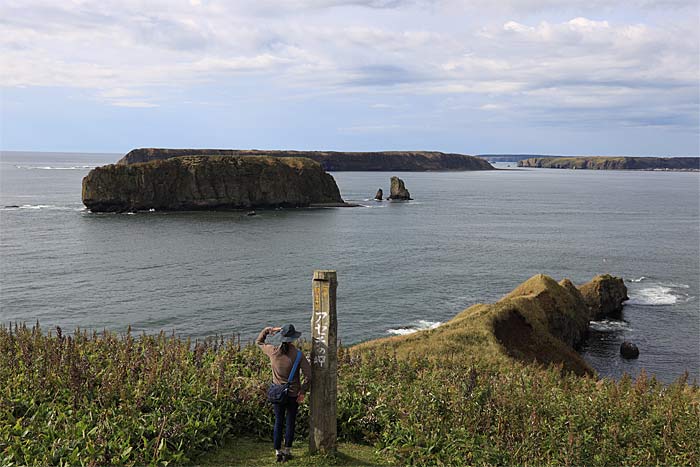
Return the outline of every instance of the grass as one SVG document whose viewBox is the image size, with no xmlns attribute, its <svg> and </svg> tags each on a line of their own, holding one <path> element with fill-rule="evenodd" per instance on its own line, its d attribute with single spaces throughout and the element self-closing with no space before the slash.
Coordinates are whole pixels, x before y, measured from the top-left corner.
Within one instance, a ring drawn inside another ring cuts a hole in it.
<svg viewBox="0 0 700 467">
<path fill-rule="evenodd" d="M 288 465 L 472 465 L 476 464 L 559 465 L 700 465 L 700 388 L 683 377 L 669 386 L 645 375 L 618 381 L 602 380 L 565 371 L 565 354 L 559 361 L 542 352 L 550 348 L 553 331 L 568 334 L 563 318 L 571 310 L 552 314 L 554 308 L 573 305 L 552 279 L 534 278 L 495 305 L 475 305 L 437 329 L 403 337 L 370 342 L 351 349 L 338 349 L 338 421 L 339 453 L 336 457 L 310 456 L 305 449 L 309 423 L 308 405 L 301 405 L 297 420 L 298 458 Z M 235 338 L 193 342 L 170 335 L 140 336 L 78 332 L 68 335 L 23 326 L 0 327 L 0 467 L 58 465 L 232 465 L 269 465 L 273 459 L 269 438 L 274 416 L 264 396 L 271 377 L 268 359 L 255 346 L 242 346 Z M 528 324 L 529 337 L 499 335 L 498 328 L 516 313 Z"/>
<path fill-rule="evenodd" d="M 195 461 L 196 465 L 203 467 L 232 466 L 248 466 L 252 467 L 276 465 L 273 448 L 270 441 L 265 441 L 243 437 L 228 439 L 220 449 L 204 455 Z M 386 457 L 376 453 L 375 448 L 361 444 L 342 442 L 338 444 L 338 451 L 335 455 L 309 454 L 307 443 L 304 441 L 294 442 L 293 451 L 295 458 L 284 464 L 291 467 L 298 466 L 385 466 L 394 465 Z"/>
</svg>

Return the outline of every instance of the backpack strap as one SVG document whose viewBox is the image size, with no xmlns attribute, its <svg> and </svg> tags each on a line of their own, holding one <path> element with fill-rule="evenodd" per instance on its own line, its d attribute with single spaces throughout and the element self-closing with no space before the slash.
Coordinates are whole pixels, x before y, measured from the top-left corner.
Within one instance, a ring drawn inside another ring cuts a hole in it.
<svg viewBox="0 0 700 467">
<path fill-rule="evenodd" d="M 302 353 L 301 351 L 297 350 L 297 353 L 292 369 L 288 378 L 288 385 L 292 381 L 295 375 L 299 365 L 301 359 Z"/>
</svg>

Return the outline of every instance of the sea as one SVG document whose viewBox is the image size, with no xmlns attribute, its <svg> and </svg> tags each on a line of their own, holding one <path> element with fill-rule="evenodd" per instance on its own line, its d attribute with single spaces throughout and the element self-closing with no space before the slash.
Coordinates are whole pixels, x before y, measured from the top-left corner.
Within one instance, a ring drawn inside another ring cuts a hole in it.
<svg viewBox="0 0 700 467">
<path fill-rule="evenodd" d="M 44 331 L 60 326 L 65 332 L 78 329 L 142 333 L 164 332 L 200 340 L 214 335 L 237 336 L 244 342 L 252 341 L 263 327 L 292 323 L 308 337 L 311 317 L 311 282 L 314 269 L 335 269 L 338 275 L 338 332 L 343 345 L 436 327 L 473 304 L 494 302 L 534 274 L 544 273 L 558 280 L 568 278 L 580 285 L 601 272 L 624 277 L 630 295 L 621 319 L 594 322 L 582 355 L 602 376 L 616 378 L 643 370 L 668 383 L 687 372 L 691 382 L 700 378 L 700 173 L 518 169 L 515 163 L 495 164 L 501 170 L 464 172 L 333 172 L 344 199 L 360 207 L 261 211 L 251 217 L 242 212 L 147 212 L 107 214 L 90 213 L 81 203 L 81 180 L 93 167 L 115 162 L 121 154 L 1 152 L 0 163 L 0 324 L 39 322 Z M 376 202 L 371 199 L 379 187 L 388 193 L 391 175 L 401 176 L 414 200 L 407 202 Z M 632 341 L 641 349 L 638 360 L 623 360 L 618 353 L 621 341 Z"/>
</svg>

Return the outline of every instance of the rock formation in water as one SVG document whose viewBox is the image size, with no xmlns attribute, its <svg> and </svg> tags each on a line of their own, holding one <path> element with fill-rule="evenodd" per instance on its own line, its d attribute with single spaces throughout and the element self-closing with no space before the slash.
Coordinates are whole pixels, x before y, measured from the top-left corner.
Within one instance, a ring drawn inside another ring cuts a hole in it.
<svg viewBox="0 0 700 467">
<path fill-rule="evenodd" d="M 563 369 L 580 375 L 593 374 L 593 370 L 575 350 L 586 337 L 591 316 L 605 311 L 619 309 L 626 296 L 619 293 L 606 293 L 607 288 L 589 284 L 616 284 L 618 279 L 611 280 L 606 276 L 598 276 L 579 289 L 566 279 L 558 283 L 550 277 L 541 274 L 532 277 L 494 304 L 477 304 L 460 313 L 451 320 L 434 329 L 406 335 L 375 340 L 355 346 L 354 352 L 381 348 L 402 358 L 414 358 L 419 355 L 429 358 L 443 358 L 447 355 L 456 355 L 460 358 L 472 358 L 476 355 L 486 361 L 501 362 L 514 360 L 526 363 L 554 364 L 561 365 Z M 584 298 L 581 289 L 586 289 L 591 305 Z M 600 297 L 593 299 L 594 293 L 600 293 Z"/>
<path fill-rule="evenodd" d="M 487 161 L 481 158 L 460 154 L 425 151 L 350 152 L 316 151 L 260 150 L 202 149 L 171 149 L 139 148 L 131 151 L 116 163 L 124 165 L 185 156 L 239 156 L 305 157 L 319 162 L 326 171 L 430 171 L 453 170 L 457 171 L 472 170 L 491 170 L 495 169 Z"/>
<path fill-rule="evenodd" d="M 392 176 L 391 179 L 390 196 L 386 199 L 395 200 L 411 200 L 410 193 L 405 187 L 404 181 L 396 176 Z"/>
<path fill-rule="evenodd" d="M 568 169 L 620 170 L 667 170 L 696 171 L 700 170 L 700 157 L 672 157 L 668 158 L 652 157 L 597 157 L 559 157 L 529 158 L 518 162 L 519 167 L 559 168 Z"/>
<path fill-rule="evenodd" d="M 636 345 L 627 341 L 623 341 L 620 347 L 620 353 L 623 358 L 630 359 L 634 359 L 638 358 L 639 354 L 639 350 Z"/>
<path fill-rule="evenodd" d="M 176 158 L 129 165 L 109 165 L 93 169 L 83 180 L 82 193 L 83 203 L 93 212 L 117 212 L 147 210 L 205 210 L 289 207 L 303 207 L 315 205 L 344 205 L 338 188 L 332 176 L 324 171 L 319 164 L 309 159 L 300 158 L 246 157 L 195 157 Z"/>
<path fill-rule="evenodd" d="M 607 317 L 611 317 L 615 318 L 619 317 L 622 310 L 622 303 L 629 299 L 623 279 L 606 274 L 597 276 L 591 281 L 581 286 L 580 291 L 584 300 L 590 311 L 590 319 L 595 320 L 599 320 Z"/>
<path fill-rule="evenodd" d="M 383 190 L 380 188 L 379 188 L 376 193 L 374 199 L 378 201 L 382 201 L 383 199 Z"/>
</svg>

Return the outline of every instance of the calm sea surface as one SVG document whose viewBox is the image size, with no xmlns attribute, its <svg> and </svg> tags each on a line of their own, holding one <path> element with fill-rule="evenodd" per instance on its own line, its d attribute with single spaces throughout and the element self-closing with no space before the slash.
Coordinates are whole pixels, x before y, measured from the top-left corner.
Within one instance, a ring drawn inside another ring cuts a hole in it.
<svg viewBox="0 0 700 467">
<path fill-rule="evenodd" d="M 155 332 L 162 329 L 191 337 L 238 333 L 244 341 L 253 339 L 262 326 L 293 323 L 309 336 L 312 270 L 325 268 L 338 270 L 339 335 L 346 344 L 437 325 L 474 303 L 495 301 L 535 273 L 545 273 L 559 280 L 568 276 L 578 285 L 605 271 L 626 278 L 630 298 L 622 321 L 595 322 L 584 356 L 601 374 L 616 377 L 625 372 L 635 374 L 642 368 L 668 382 L 686 372 L 700 381 L 700 176 L 696 173 L 597 171 L 543 169 L 400 174 L 416 201 L 397 203 L 367 201 L 380 186 L 388 193 L 390 172 L 333 173 L 345 200 L 362 203 L 366 207 L 267 211 L 250 218 L 236 212 L 92 214 L 81 205 L 81 179 L 94 166 L 116 161 L 121 155 L 79 154 L 3 153 L 0 159 L 0 323 L 39 320 L 43 327 L 103 329 Z M 637 343 L 642 353 L 637 361 L 623 361 L 617 352 L 622 339 Z"/>
</svg>

